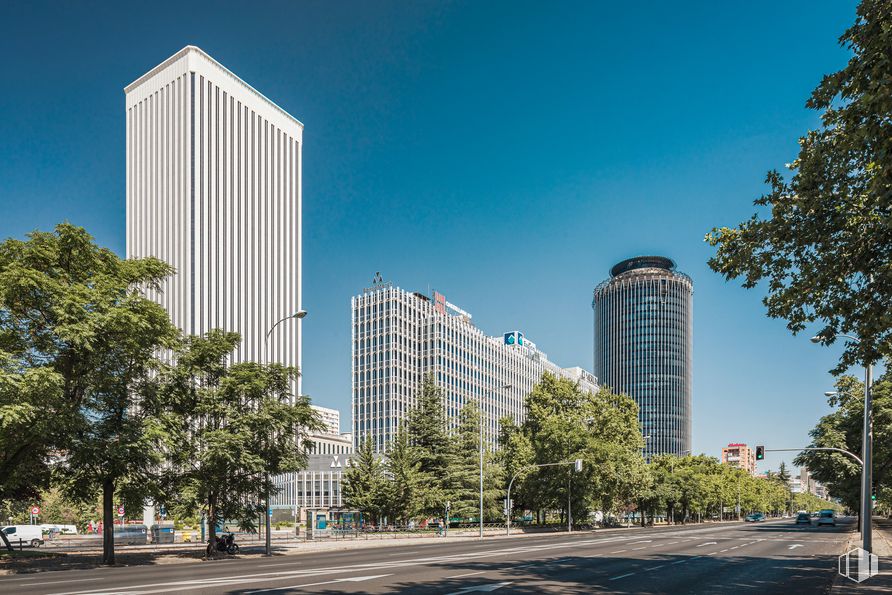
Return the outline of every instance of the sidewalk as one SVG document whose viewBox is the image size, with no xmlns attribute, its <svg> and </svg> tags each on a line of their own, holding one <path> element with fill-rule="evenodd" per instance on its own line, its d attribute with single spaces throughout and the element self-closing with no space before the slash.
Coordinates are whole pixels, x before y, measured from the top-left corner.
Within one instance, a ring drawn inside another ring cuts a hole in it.
<svg viewBox="0 0 892 595">
<path fill-rule="evenodd" d="M 872 542 L 873 546 L 873 553 L 879 557 L 879 574 L 859 584 L 841 575 L 837 575 L 830 592 L 834 595 L 840 595 L 892 593 L 892 520 L 875 518 L 873 524 Z M 859 533 L 853 532 L 847 544 L 845 552 L 860 546 Z"/>
</svg>

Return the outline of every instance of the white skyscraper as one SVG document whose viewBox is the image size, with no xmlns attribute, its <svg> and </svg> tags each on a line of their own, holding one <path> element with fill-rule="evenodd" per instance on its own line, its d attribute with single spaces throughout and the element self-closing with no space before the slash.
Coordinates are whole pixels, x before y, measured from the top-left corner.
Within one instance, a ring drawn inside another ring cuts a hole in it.
<svg viewBox="0 0 892 595">
<path fill-rule="evenodd" d="M 233 361 L 264 361 L 264 337 L 274 323 L 301 308 L 301 176 L 302 124 L 197 47 L 187 46 L 126 87 L 126 248 L 128 257 L 158 257 L 175 267 L 176 272 L 152 298 L 166 307 L 174 323 L 186 333 L 199 335 L 216 327 L 241 333 L 242 341 Z M 280 325 L 269 339 L 269 361 L 300 366 L 300 320 L 294 319 Z"/>
</svg>

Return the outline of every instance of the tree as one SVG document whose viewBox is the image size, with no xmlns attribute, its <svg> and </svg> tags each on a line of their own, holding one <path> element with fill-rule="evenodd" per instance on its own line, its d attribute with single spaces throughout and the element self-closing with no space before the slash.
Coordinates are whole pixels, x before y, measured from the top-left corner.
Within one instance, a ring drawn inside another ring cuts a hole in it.
<svg viewBox="0 0 892 595">
<path fill-rule="evenodd" d="M 575 473 L 570 464 L 540 468 L 524 477 L 519 493 L 523 501 L 534 506 L 536 510 L 551 509 L 560 511 L 562 524 L 566 519 L 569 498 L 573 518 L 582 519 L 594 508 L 609 511 L 631 504 L 645 487 L 647 477 L 641 450 L 643 443 L 637 420 L 638 408 L 629 396 L 614 394 L 604 386 L 596 395 L 584 391 L 571 381 L 546 372 L 526 400 L 527 418 L 519 430 L 525 438 L 518 438 L 514 429 L 503 433 L 503 444 L 510 445 L 512 440 L 519 460 L 507 459 L 505 466 L 509 472 L 531 463 L 540 464 L 569 463 L 577 459 L 583 459 L 582 473 Z M 511 480 L 506 472 L 505 482 Z M 529 453 L 533 458 L 527 463 Z"/>
<path fill-rule="evenodd" d="M 862 383 L 852 376 L 843 376 L 836 383 L 837 393 L 828 399 L 829 404 L 836 409 L 829 414 L 822 417 L 811 431 L 812 446 L 842 448 L 860 456 L 862 444 L 864 407 Z M 861 479 L 861 466 L 845 454 L 829 451 L 806 451 L 796 457 L 794 464 L 807 467 L 812 476 L 823 484 L 850 509 L 860 511 Z M 892 489 L 892 443 L 889 439 L 892 434 L 892 377 L 888 369 L 872 386 L 873 405 L 874 455 L 873 482 L 878 490 Z"/>
<path fill-rule="evenodd" d="M 888 49 L 892 47 L 891 0 L 861 0 L 855 24 L 844 33 L 839 42 L 853 54 L 845 68 L 823 78 L 805 105 L 821 112 L 822 126 L 800 138 L 799 157 L 788 166 L 793 175 L 788 182 L 775 170 L 768 173 L 766 181 L 771 189 L 754 203 L 771 211 L 764 220 L 758 214 L 734 228 L 714 228 L 705 239 L 718 250 L 708 265 L 727 279 L 744 278 L 743 287 L 752 288 L 764 280 L 768 294 L 763 301 L 770 317 L 783 318 L 794 335 L 812 322 L 820 322 L 828 344 L 840 333 L 858 336 L 861 342 L 849 342 L 835 371 L 839 373 L 857 363 L 873 363 L 892 354 L 892 277 L 888 249 L 892 241 L 892 72 Z"/>
<path fill-rule="evenodd" d="M 786 462 L 781 462 L 777 475 L 778 480 L 784 484 L 784 485 L 788 485 L 791 478 L 791 475 L 785 463 Z"/>
<path fill-rule="evenodd" d="M 109 250 L 97 246 L 86 230 L 66 223 L 56 226 L 54 232 L 32 232 L 27 241 L 7 240 L 0 247 L 0 425 L 14 442 L 0 444 L 0 499 L 35 493 L 47 485 L 51 466 L 59 473 L 70 496 L 90 502 L 101 488 L 105 521 L 103 563 L 114 564 L 113 507 L 116 494 L 133 485 L 140 485 L 143 498 L 151 487 L 152 472 L 158 463 L 156 441 L 150 421 L 144 414 L 139 401 L 151 398 L 156 353 L 173 344 L 177 334 L 164 308 L 145 297 L 145 290 L 158 290 L 162 280 L 173 272 L 169 266 L 154 258 L 123 260 Z M 128 490 L 127 496 L 138 500 L 140 495 Z"/>
<path fill-rule="evenodd" d="M 439 516 L 443 512 L 449 497 L 448 486 L 450 441 L 446 426 L 442 390 L 436 386 L 433 376 L 429 374 L 423 378 L 421 391 L 408 415 L 408 432 L 410 444 L 417 449 L 420 462 L 420 470 L 424 477 L 425 487 L 422 508 L 423 514 Z"/>
<path fill-rule="evenodd" d="M 384 503 L 383 510 L 385 515 L 397 522 L 407 522 L 415 517 L 422 508 L 423 475 L 421 471 L 420 456 L 416 448 L 409 443 L 408 432 L 405 428 L 401 426 L 389 447 L 386 460 L 384 464 L 384 471 L 387 481 L 382 490 Z"/>
<path fill-rule="evenodd" d="M 377 524 L 384 508 L 386 496 L 386 480 L 382 463 L 379 457 L 375 454 L 371 436 L 367 436 L 366 440 L 360 443 L 353 458 L 343 477 L 343 493 L 345 502 L 348 507 L 356 509 L 368 516 L 372 524 Z"/>
<path fill-rule="evenodd" d="M 260 503 L 276 492 L 271 477 L 304 469 L 312 443 L 308 438 L 309 433 L 322 429 L 321 421 L 306 397 L 294 396 L 291 391 L 298 370 L 277 364 L 263 365 L 252 362 L 228 364 L 228 359 L 241 340 L 239 334 L 215 329 L 200 337 L 188 337 L 175 350 L 174 361 L 162 375 L 158 414 L 166 441 L 168 494 L 181 508 L 204 510 L 208 519 L 211 539 L 216 539 L 216 525 L 225 520 L 237 520 L 242 528 L 253 529 L 258 514 L 266 512 Z"/>
<path fill-rule="evenodd" d="M 481 414 L 477 401 L 468 401 L 460 411 L 458 428 L 450 438 L 449 463 L 446 473 L 445 492 L 450 503 L 450 514 L 464 518 L 480 518 L 480 460 L 481 450 L 480 435 Z M 486 452 L 484 444 L 483 475 L 483 508 L 484 518 L 493 518 L 502 516 L 500 502 L 504 493 L 502 488 L 500 467 L 493 453 Z"/>
</svg>

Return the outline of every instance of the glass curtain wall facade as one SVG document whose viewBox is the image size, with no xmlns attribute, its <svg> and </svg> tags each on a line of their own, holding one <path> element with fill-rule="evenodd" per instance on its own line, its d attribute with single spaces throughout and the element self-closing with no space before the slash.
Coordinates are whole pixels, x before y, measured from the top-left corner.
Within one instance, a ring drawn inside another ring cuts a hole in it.
<svg viewBox="0 0 892 595">
<path fill-rule="evenodd" d="M 663 257 L 638 257 L 618 263 L 611 270 L 611 277 L 593 290 L 595 371 L 601 382 L 615 391 L 630 395 L 638 404 L 642 434 L 647 437 L 644 455 L 649 459 L 656 454 L 689 454 L 691 449 L 692 371 L 692 308 L 693 284 L 690 277 L 675 270 L 675 262 Z"/>
<path fill-rule="evenodd" d="M 520 424 L 525 418 L 524 399 L 545 371 L 570 379 L 591 392 L 597 391 L 596 377 L 580 368 L 563 369 L 552 362 L 518 331 L 508 333 L 503 337 L 488 336 L 471 323 L 471 315 L 446 301 L 444 296 L 435 292 L 431 297 L 382 284 L 368 289 L 352 299 L 353 384 L 352 391 L 354 441 L 357 446 L 368 437 L 372 439 L 376 452 L 385 452 L 400 424 L 404 423 L 427 374 L 431 374 L 444 395 L 444 407 L 449 431 L 457 427 L 461 410 L 468 402 L 478 402 L 482 406 L 484 425 L 484 442 L 490 450 L 497 448 L 500 418 L 508 417 Z"/>
</svg>

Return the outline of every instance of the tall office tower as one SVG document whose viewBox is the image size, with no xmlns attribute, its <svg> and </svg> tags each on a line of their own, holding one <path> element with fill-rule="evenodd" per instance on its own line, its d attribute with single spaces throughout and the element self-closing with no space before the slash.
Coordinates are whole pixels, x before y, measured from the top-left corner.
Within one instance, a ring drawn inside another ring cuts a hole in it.
<svg viewBox="0 0 892 595">
<path fill-rule="evenodd" d="M 646 444 L 644 454 L 646 458 L 663 453 L 682 455 L 691 451 L 692 369 L 692 307 L 693 285 L 690 277 L 675 270 L 675 264 L 671 259 L 657 256 L 643 256 L 625 260 L 612 267 L 609 279 L 595 287 L 593 303 L 595 318 L 594 326 L 595 370 L 602 384 L 633 397 L 639 407 L 639 420 Z"/>
<path fill-rule="evenodd" d="M 126 87 L 126 248 L 128 257 L 158 257 L 176 268 L 176 273 L 151 297 L 166 307 L 175 325 L 187 333 L 198 335 L 217 327 L 241 333 L 242 341 L 232 361 L 265 361 L 265 335 L 275 322 L 301 309 L 301 162 L 302 124 L 197 47 L 187 46 Z M 292 366 L 300 366 L 300 320 L 294 319 L 280 325 L 268 340 L 268 360 Z"/>
<path fill-rule="evenodd" d="M 518 330 L 496 337 L 488 336 L 474 325 L 470 314 L 447 301 L 443 295 L 435 292 L 430 296 L 405 291 L 382 281 L 379 276 L 377 282 L 352 299 L 353 347 L 352 360 L 353 376 L 352 391 L 354 440 L 357 446 L 371 436 L 376 452 L 384 452 L 415 402 L 425 375 L 431 374 L 437 386 L 443 391 L 445 415 L 450 430 L 457 428 L 461 409 L 470 401 L 482 405 L 485 441 L 491 449 L 497 448 L 500 418 L 509 417 L 519 424 L 525 419 L 524 399 L 545 371 L 570 379 L 592 393 L 597 390 L 597 381 L 593 375 L 580 368 L 563 369 L 555 364 Z"/>
</svg>

